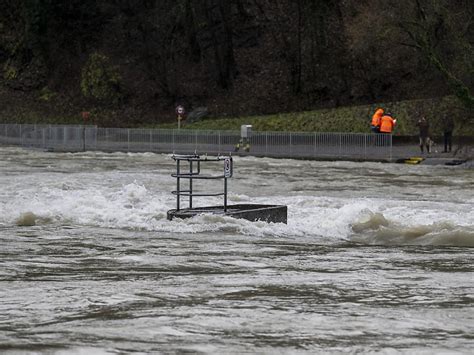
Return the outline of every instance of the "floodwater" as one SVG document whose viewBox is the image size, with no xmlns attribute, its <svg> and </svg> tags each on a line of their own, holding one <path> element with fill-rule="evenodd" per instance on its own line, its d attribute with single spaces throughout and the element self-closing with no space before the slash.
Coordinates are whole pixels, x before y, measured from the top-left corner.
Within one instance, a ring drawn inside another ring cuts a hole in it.
<svg viewBox="0 0 474 355">
<path fill-rule="evenodd" d="M 187 220 L 166 220 L 166 211 L 175 207 L 176 199 L 170 192 L 176 188 L 176 181 L 170 176 L 176 168 L 171 156 L 154 154 L 55 153 L 4 147 L 0 149 L 0 352 L 10 354 L 122 354 L 126 353 L 261 354 L 366 353 L 469 354 L 474 347 L 474 170 L 455 167 L 373 163 L 325 162 L 244 157 L 234 157 L 234 175 L 229 181 L 229 203 L 258 203 L 288 205 L 288 224 L 271 224 L 214 216 L 200 216 Z M 194 206 L 223 203 L 220 197 L 194 199 Z M 208 191 L 223 188 L 213 180 L 209 187 L 205 181 L 194 188 Z"/>
</svg>

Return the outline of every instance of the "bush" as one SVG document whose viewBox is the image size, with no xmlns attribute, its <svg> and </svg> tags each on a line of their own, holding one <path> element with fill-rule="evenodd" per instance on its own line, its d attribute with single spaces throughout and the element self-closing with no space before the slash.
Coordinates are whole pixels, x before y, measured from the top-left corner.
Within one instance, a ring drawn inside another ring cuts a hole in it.
<svg viewBox="0 0 474 355">
<path fill-rule="evenodd" d="M 18 71 L 17 70 L 14 66 L 7 64 L 5 64 L 4 69 L 4 74 L 3 76 L 6 81 L 7 79 L 7 81 L 16 79 L 18 75 Z"/>
<path fill-rule="evenodd" d="M 55 97 L 56 95 L 56 93 L 52 91 L 49 87 L 45 86 L 40 90 L 38 98 L 42 101 L 49 101 Z"/>
<path fill-rule="evenodd" d="M 97 53 L 92 53 L 82 71 L 81 80 L 81 91 L 85 97 L 91 97 L 102 103 L 107 103 L 116 104 L 122 99 L 121 88 L 121 82 L 122 80 L 117 66 L 112 66 L 107 56 Z"/>
</svg>

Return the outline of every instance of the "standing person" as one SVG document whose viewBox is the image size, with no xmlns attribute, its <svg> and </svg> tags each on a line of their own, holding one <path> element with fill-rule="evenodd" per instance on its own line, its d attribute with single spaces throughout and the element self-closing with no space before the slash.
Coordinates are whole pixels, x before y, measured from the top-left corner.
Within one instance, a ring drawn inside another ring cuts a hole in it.
<svg viewBox="0 0 474 355">
<path fill-rule="evenodd" d="M 443 118 L 443 126 L 444 146 L 444 153 L 451 152 L 452 148 L 452 135 L 454 128 L 454 121 L 451 116 L 445 115 Z"/>
<path fill-rule="evenodd" d="M 387 113 L 381 117 L 380 124 L 380 133 L 384 133 L 388 134 L 392 133 L 396 123 L 396 119 L 394 119 L 391 113 Z"/>
<path fill-rule="evenodd" d="M 427 152 L 430 153 L 429 136 L 429 124 L 425 116 L 423 114 L 418 121 L 417 125 L 419 128 L 419 142 L 421 153 L 425 152 L 424 151 L 424 146 L 426 146 Z"/>
<path fill-rule="evenodd" d="M 380 131 L 380 127 L 381 119 L 384 113 L 384 111 L 382 108 L 378 108 L 375 112 L 372 117 L 371 125 L 371 129 L 373 133 L 379 133 Z"/>
</svg>

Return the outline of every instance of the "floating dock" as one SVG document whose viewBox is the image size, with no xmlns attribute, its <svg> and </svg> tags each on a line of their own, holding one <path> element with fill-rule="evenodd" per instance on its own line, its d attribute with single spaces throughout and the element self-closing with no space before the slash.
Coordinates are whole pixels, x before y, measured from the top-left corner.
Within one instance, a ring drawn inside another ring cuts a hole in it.
<svg viewBox="0 0 474 355">
<path fill-rule="evenodd" d="M 173 155 L 172 157 L 176 162 L 176 173 L 171 175 L 177 179 L 177 189 L 171 193 L 177 196 L 176 205 L 176 209 L 167 211 L 167 219 L 179 218 L 183 219 L 193 217 L 201 214 L 222 215 L 254 221 L 262 221 L 270 223 L 287 223 L 287 206 L 283 205 L 247 204 L 243 204 L 227 205 L 227 198 L 228 184 L 227 179 L 231 178 L 233 174 L 233 161 L 231 156 L 202 157 L 196 154 L 192 155 Z M 223 180 L 223 191 L 208 193 L 198 192 L 194 191 L 193 180 Z M 193 206 L 194 198 L 204 196 L 223 196 L 223 205 L 198 207 Z M 223 173 L 215 175 L 206 175 L 201 173 L 201 164 L 211 162 L 223 162 Z M 181 197 L 188 197 L 188 207 L 184 208 L 181 207 Z M 182 185 L 182 180 L 188 180 L 188 186 L 183 189 Z M 182 163 L 187 163 L 187 168 L 182 166 Z"/>
</svg>

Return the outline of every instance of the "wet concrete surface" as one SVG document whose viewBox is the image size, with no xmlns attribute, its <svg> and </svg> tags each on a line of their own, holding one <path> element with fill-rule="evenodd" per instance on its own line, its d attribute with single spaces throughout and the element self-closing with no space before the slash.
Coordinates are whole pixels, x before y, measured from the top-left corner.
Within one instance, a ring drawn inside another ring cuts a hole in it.
<svg viewBox="0 0 474 355">
<path fill-rule="evenodd" d="M 406 145 L 394 145 L 392 148 L 392 161 L 400 163 L 432 165 L 462 166 L 472 168 L 474 167 L 474 146 L 454 146 L 451 152 L 444 152 L 442 147 L 435 146 L 429 153 L 425 151 L 421 152 L 419 145 L 409 144 Z"/>
</svg>

